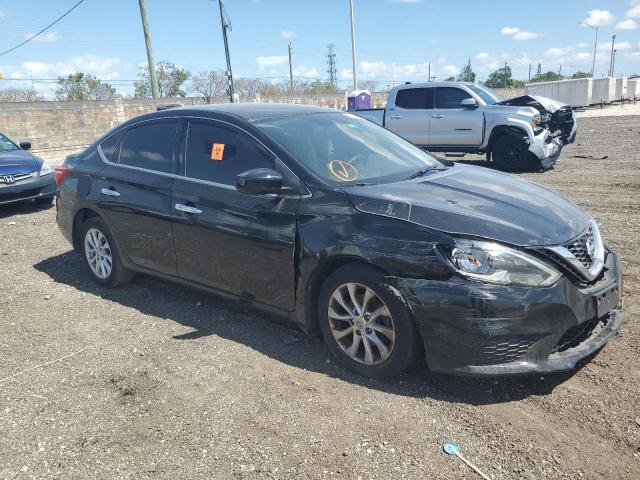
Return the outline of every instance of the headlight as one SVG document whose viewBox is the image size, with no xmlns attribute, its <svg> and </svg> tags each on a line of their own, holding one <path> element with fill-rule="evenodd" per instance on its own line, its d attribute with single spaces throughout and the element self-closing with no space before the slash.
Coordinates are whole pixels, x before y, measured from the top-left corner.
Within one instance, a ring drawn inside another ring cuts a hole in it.
<svg viewBox="0 0 640 480">
<path fill-rule="evenodd" d="M 507 285 L 516 285 L 538 287 L 550 286 L 560 278 L 560 273 L 540 260 L 524 252 L 506 247 L 502 245 L 490 242 L 466 240 L 459 240 L 449 256 L 450 261 L 457 271 L 466 277 L 492 283 Z"/>
<path fill-rule="evenodd" d="M 47 163 L 43 161 L 42 166 L 40 172 L 40 176 L 48 175 L 54 173 L 54 169 L 50 167 Z"/>
</svg>

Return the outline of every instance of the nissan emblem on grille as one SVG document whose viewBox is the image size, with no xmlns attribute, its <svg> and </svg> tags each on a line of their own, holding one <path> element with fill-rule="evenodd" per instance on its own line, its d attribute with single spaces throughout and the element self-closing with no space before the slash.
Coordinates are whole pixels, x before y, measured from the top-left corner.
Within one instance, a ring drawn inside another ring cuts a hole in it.
<svg viewBox="0 0 640 480">
<path fill-rule="evenodd" d="M 15 183 L 15 177 L 12 175 L 5 175 L 1 177 L 4 183 L 8 184 L 12 184 Z"/>
</svg>

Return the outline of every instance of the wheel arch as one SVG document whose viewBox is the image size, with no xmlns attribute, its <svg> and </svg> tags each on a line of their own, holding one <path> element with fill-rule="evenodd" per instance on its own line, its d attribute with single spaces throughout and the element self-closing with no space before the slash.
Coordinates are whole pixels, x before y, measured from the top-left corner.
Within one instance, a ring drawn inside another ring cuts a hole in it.
<svg viewBox="0 0 640 480">
<path fill-rule="evenodd" d="M 500 125 L 493 128 L 490 135 L 486 148 L 486 152 L 491 152 L 496 141 L 499 137 L 506 135 L 522 140 L 523 142 L 530 137 L 529 136 L 526 130 L 522 128 L 517 126 L 507 125 Z"/>
<path fill-rule="evenodd" d="M 73 247 L 75 251 L 81 251 L 82 239 L 78 237 L 80 237 L 80 230 L 82 225 L 89 219 L 95 217 L 102 218 L 96 211 L 90 208 L 85 207 L 80 209 L 76 213 L 74 217 L 72 231 L 72 241 Z"/>
</svg>

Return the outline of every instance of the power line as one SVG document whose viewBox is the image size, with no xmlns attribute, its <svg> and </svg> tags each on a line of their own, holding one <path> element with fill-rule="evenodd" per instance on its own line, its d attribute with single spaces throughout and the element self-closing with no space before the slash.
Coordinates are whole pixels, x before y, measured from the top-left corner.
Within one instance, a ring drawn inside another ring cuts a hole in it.
<svg viewBox="0 0 640 480">
<path fill-rule="evenodd" d="M 2 56 L 13 51 L 29 42 L 43 33 L 61 20 L 82 3 L 84 2 L 84 0 L 80 0 L 68 10 L 61 16 L 38 32 L 27 39 L 21 43 L 5 51 L 0 53 L 0 56 Z"/>
</svg>

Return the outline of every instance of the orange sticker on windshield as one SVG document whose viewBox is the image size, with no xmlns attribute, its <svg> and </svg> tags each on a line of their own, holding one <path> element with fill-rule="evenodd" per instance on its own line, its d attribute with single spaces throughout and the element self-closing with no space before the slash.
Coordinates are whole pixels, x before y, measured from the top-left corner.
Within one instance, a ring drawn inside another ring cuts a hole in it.
<svg viewBox="0 0 640 480">
<path fill-rule="evenodd" d="M 332 160 L 328 166 L 330 171 L 332 175 L 342 181 L 351 181 L 357 179 L 358 175 L 357 169 L 352 165 L 344 161 L 340 160 Z"/>
<path fill-rule="evenodd" d="M 225 144 L 217 143 L 213 143 L 211 151 L 211 160 L 214 160 L 219 161 L 223 159 Z"/>
</svg>

